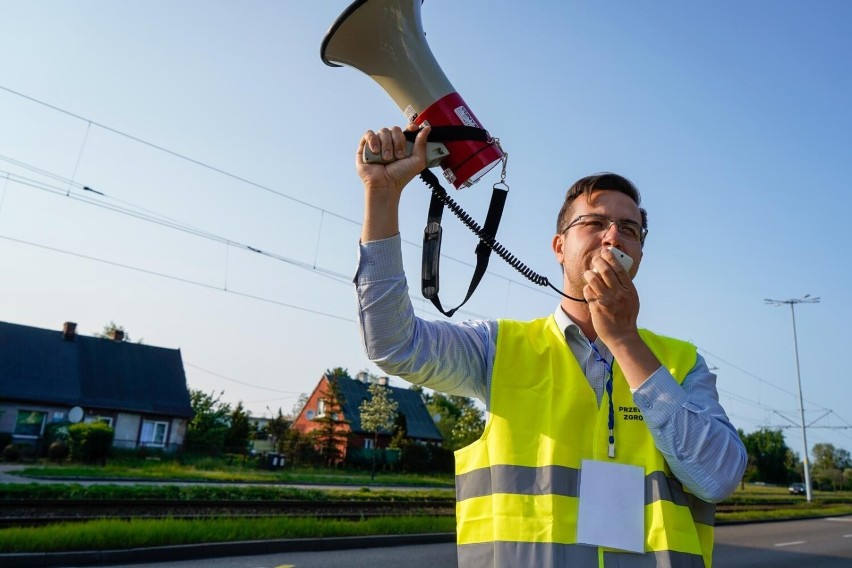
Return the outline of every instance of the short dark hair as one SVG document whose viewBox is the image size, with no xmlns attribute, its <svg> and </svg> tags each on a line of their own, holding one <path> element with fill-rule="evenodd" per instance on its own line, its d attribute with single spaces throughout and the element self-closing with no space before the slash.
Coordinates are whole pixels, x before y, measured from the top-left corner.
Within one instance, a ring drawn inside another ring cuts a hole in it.
<svg viewBox="0 0 852 568">
<path fill-rule="evenodd" d="M 608 190 L 620 192 L 628 196 L 639 206 L 641 202 L 641 196 L 637 188 L 629 179 L 614 173 L 604 172 L 585 177 L 575 182 L 567 191 L 564 202 L 559 212 L 556 223 L 556 230 L 557 234 L 562 232 L 567 221 L 565 218 L 572 203 L 581 195 L 585 195 L 589 201 L 593 192 L 599 190 Z M 641 226 L 647 230 L 647 211 L 640 206 Z"/>
</svg>

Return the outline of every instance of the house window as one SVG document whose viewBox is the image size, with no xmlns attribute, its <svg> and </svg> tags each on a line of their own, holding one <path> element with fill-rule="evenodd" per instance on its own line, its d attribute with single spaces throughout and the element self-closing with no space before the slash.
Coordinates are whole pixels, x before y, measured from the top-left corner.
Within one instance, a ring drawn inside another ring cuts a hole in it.
<svg viewBox="0 0 852 568">
<path fill-rule="evenodd" d="M 317 408 L 317 412 L 316 417 L 323 417 L 325 414 L 325 410 L 326 404 L 324 400 L 320 399 L 318 402 Z"/>
<path fill-rule="evenodd" d="M 38 438 L 43 433 L 43 429 L 47 414 L 46 412 L 29 410 L 19 410 L 18 412 L 14 434 L 17 436 Z"/>
<path fill-rule="evenodd" d="M 168 424 L 165 422 L 143 420 L 142 424 L 142 428 L 139 441 L 141 446 L 146 446 L 163 447 L 165 444 L 167 428 Z"/>
<path fill-rule="evenodd" d="M 314 418 L 315 414 L 313 410 L 308 410 L 306 413 L 306 417 L 308 420 L 312 420 Z"/>
<path fill-rule="evenodd" d="M 113 418 L 104 416 L 86 416 L 84 422 L 87 423 L 104 423 L 111 427 L 113 426 Z"/>
<path fill-rule="evenodd" d="M 371 449 L 374 447 L 374 443 L 373 439 L 368 438 L 364 440 L 364 448 L 367 449 Z"/>
</svg>

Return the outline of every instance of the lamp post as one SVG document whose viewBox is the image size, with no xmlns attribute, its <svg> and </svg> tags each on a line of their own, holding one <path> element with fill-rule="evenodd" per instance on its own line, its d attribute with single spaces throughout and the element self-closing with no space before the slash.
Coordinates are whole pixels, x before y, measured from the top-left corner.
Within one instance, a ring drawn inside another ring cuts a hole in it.
<svg viewBox="0 0 852 568">
<path fill-rule="evenodd" d="M 767 304 L 778 306 L 785 304 L 790 306 L 792 318 L 796 366 L 798 386 L 799 408 L 804 451 L 803 455 L 804 477 L 807 503 L 812 501 L 812 491 L 809 468 L 808 447 L 806 433 L 806 426 L 803 401 L 797 339 L 796 325 L 795 320 L 795 305 L 802 303 L 819 303 L 820 298 L 814 298 L 807 294 L 801 298 L 781 300 L 764 299 Z"/>
</svg>

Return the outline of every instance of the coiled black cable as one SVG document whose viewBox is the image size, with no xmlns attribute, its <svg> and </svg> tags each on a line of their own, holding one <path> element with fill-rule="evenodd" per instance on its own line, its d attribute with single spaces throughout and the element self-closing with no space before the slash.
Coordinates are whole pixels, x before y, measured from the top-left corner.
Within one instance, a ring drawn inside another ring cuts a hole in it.
<svg viewBox="0 0 852 568">
<path fill-rule="evenodd" d="M 537 273 L 510 252 L 493 236 L 486 233 L 483 229 L 446 191 L 437 181 L 436 177 L 421 175 L 421 179 L 430 189 L 435 197 L 441 201 L 463 224 L 479 238 L 482 243 L 493 251 L 503 260 L 527 279 L 537 285 L 549 287 L 564 297 L 577 302 L 586 303 L 585 299 L 573 297 L 564 293 L 549 282 L 548 278 Z"/>
</svg>

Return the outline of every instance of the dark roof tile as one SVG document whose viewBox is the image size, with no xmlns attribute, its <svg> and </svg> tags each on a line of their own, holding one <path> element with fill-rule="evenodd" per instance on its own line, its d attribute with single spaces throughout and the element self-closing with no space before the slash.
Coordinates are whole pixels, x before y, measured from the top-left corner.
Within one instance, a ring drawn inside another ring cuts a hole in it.
<svg viewBox="0 0 852 568">
<path fill-rule="evenodd" d="M 64 340 L 62 332 L 8 323 L 0 321 L 0 397 L 14 400 L 105 409 L 191 418 L 192 412 L 181 355 L 179 350 L 77 335 L 70 341 Z"/>
</svg>

